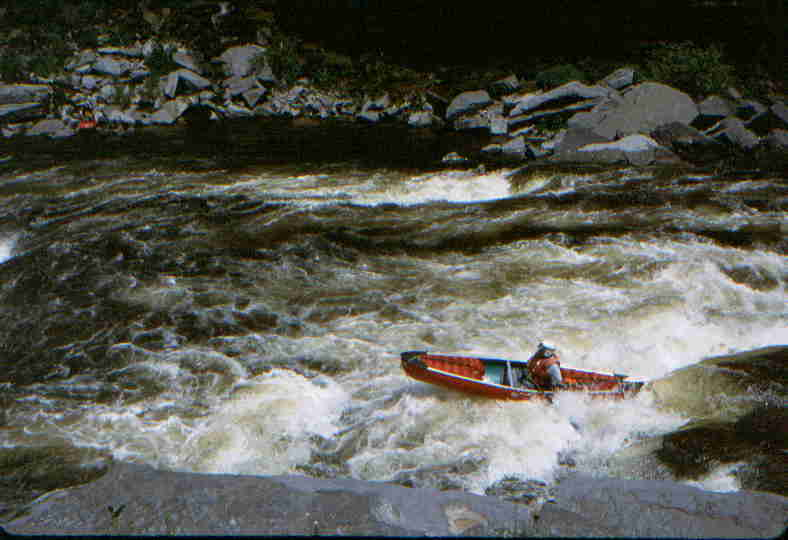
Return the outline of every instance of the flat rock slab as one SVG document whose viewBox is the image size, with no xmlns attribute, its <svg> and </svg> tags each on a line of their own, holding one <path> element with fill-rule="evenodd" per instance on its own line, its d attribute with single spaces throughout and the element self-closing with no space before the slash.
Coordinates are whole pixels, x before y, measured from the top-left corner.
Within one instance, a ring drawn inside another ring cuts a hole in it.
<svg viewBox="0 0 788 540">
<path fill-rule="evenodd" d="M 249 476 L 162 471 L 143 465 L 116 463 L 98 480 L 76 488 L 52 492 L 36 500 L 25 515 L 2 525 L 10 534 L 43 535 L 236 535 L 472 536 L 612 537 L 774 537 L 785 529 L 788 512 L 788 498 L 764 493 L 740 492 L 727 494 L 713 493 L 676 483 L 583 477 L 568 478 L 557 485 L 555 501 L 536 508 L 460 491 L 447 491 L 349 479 L 322 480 L 300 476 Z"/>
<path fill-rule="evenodd" d="M 788 525 L 788 498 L 768 493 L 742 491 L 731 493 L 716 493 L 673 482 L 586 477 L 559 484 L 555 496 L 557 505 L 610 529 L 626 531 L 626 536 L 642 537 L 719 538 L 770 538 L 780 536 Z M 573 537 L 573 531 L 569 530 L 567 534 Z"/>
<path fill-rule="evenodd" d="M 148 466 L 118 463 L 104 476 L 91 484 L 68 490 L 53 492 L 35 502 L 28 515 L 3 526 L 11 534 L 22 534 L 237 535 L 289 535 L 439 536 L 468 534 L 490 534 L 496 526 L 502 530 L 527 529 L 531 524 L 529 508 L 487 497 L 460 492 L 443 492 L 432 489 L 413 489 L 390 484 L 347 479 L 323 480 L 294 476 L 257 477 L 253 476 L 213 475 L 159 471 Z"/>
</svg>

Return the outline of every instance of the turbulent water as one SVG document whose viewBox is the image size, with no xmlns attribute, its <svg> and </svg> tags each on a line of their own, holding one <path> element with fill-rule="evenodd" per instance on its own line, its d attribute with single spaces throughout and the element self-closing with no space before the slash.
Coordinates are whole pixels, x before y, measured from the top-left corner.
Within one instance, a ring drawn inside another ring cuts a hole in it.
<svg viewBox="0 0 788 540">
<path fill-rule="evenodd" d="M 655 380 L 708 356 L 788 342 L 786 241 L 788 190 L 785 179 L 758 175 L 662 175 L 631 169 L 513 174 L 511 169 L 468 170 L 376 165 L 354 159 L 262 158 L 250 152 L 229 160 L 218 150 L 145 153 L 137 148 L 106 155 L 88 151 L 43 155 L 9 152 L 0 163 L 0 406 L 0 447 L 47 458 L 60 455 L 87 466 L 108 456 L 174 470 L 253 474 L 291 473 L 399 481 L 418 478 L 419 485 L 463 488 L 479 493 L 505 477 L 552 481 L 566 469 L 639 478 L 655 477 L 648 465 L 617 470 L 610 457 L 630 446 L 675 429 L 691 419 L 691 412 L 671 409 L 648 387 L 631 401 L 608 403 L 563 396 L 554 403 L 493 403 L 413 381 L 400 371 L 399 352 L 414 349 L 467 352 L 514 358 L 528 357 L 541 339 L 558 344 L 565 364 Z M 698 482 L 708 489 L 738 489 L 728 465 Z M 699 393 L 697 401 L 720 398 Z"/>
</svg>

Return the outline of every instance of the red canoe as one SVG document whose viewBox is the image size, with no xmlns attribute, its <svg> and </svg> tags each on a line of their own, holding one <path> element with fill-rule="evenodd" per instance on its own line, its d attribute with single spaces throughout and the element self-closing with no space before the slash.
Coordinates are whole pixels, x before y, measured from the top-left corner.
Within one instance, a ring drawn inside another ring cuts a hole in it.
<svg viewBox="0 0 788 540">
<path fill-rule="evenodd" d="M 561 388 L 554 390 L 525 388 L 517 384 L 512 385 L 510 381 L 518 381 L 527 368 L 528 360 L 513 360 L 430 353 L 422 351 L 410 351 L 401 353 L 401 364 L 407 375 L 416 380 L 441 386 L 458 391 L 500 400 L 526 400 L 535 398 L 551 400 L 557 393 L 574 392 L 582 392 L 596 398 L 621 399 L 636 394 L 645 383 L 641 381 L 629 381 L 626 375 L 590 371 L 561 366 L 561 371 L 564 384 Z"/>
</svg>

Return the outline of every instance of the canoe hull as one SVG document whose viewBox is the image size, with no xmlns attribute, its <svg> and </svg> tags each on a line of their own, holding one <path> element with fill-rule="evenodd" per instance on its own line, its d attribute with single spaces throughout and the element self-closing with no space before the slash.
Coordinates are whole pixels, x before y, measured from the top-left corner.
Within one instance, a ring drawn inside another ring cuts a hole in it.
<svg viewBox="0 0 788 540">
<path fill-rule="evenodd" d="M 409 351 L 401 354 L 401 365 L 406 374 L 415 380 L 440 386 L 465 393 L 498 400 L 529 400 L 533 399 L 552 400 L 556 395 L 564 393 L 582 393 L 594 398 L 615 399 L 622 399 L 636 394 L 645 384 L 641 381 L 629 381 L 625 375 L 596 372 L 561 366 L 565 387 L 555 391 L 544 389 L 529 389 L 510 385 L 506 379 L 500 381 L 495 378 L 507 364 L 515 369 L 525 369 L 526 361 L 427 353 L 423 351 Z"/>
</svg>

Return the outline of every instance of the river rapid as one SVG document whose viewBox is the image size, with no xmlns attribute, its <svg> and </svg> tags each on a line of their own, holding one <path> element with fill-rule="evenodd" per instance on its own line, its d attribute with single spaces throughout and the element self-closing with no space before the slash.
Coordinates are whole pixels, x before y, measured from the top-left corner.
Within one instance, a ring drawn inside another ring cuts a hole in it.
<svg viewBox="0 0 788 540">
<path fill-rule="evenodd" d="M 666 477 L 651 465 L 616 468 L 613 455 L 692 421 L 692 408 L 673 409 L 647 386 L 635 399 L 612 403 L 562 396 L 553 403 L 499 403 L 462 395 L 406 378 L 399 365 L 399 352 L 419 348 L 525 359 L 542 339 L 555 343 L 565 364 L 656 380 L 708 356 L 788 343 L 786 239 L 787 179 L 750 172 L 722 175 L 691 173 L 671 174 L 628 168 L 515 171 L 511 168 L 468 169 L 441 167 L 438 150 L 396 134 L 376 141 L 377 153 L 369 160 L 343 146 L 351 139 L 300 134 L 298 152 L 283 135 L 276 143 L 250 135 L 221 145 L 147 141 L 105 147 L 100 136 L 60 151 L 5 149 L 0 157 L 0 444 L 6 464 L 49 459 L 89 468 L 112 458 L 183 471 L 249 474 L 296 474 L 405 482 L 481 493 L 504 478 L 552 482 L 568 470 L 633 478 Z M 739 489 L 728 466 L 695 483 L 711 491 Z M 29 486 L 5 486 L 2 495 L 9 511 Z M 698 403 L 725 397 L 698 392 Z M 418 160 L 401 156 L 418 146 Z M 754 402 L 766 399 L 754 392 L 746 397 Z"/>
</svg>

